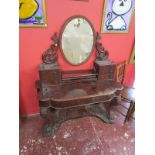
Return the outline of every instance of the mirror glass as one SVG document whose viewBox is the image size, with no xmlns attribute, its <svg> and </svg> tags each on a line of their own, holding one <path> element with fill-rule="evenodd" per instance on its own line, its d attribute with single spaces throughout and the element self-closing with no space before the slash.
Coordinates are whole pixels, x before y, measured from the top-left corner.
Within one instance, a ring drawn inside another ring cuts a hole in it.
<svg viewBox="0 0 155 155">
<path fill-rule="evenodd" d="M 61 39 L 61 48 L 64 56 L 68 62 L 74 65 L 78 65 L 84 63 L 90 56 L 93 50 L 94 42 L 94 30 L 92 26 L 88 20 L 82 17 L 75 17 L 66 22 L 68 23 L 66 24 L 65 22 L 64 30 L 63 28 Z"/>
</svg>

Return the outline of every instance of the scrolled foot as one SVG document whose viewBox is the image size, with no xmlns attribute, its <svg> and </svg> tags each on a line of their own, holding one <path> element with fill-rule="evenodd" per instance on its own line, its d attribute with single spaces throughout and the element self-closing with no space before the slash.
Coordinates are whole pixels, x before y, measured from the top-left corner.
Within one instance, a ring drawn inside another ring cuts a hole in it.
<svg viewBox="0 0 155 155">
<path fill-rule="evenodd" d="M 61 124 L 61 122 L 56 122 L 52 123 L 46 124 L 43 126 L 43 136 L 45 137 L 49 137 L 54 135 L 59 128 Z"/>
<path fill-rule="evenodd" d="M 97 105 L 92 105 L 94 106 L 91 105 L 86 107 L 87 110 L 90 114 L 91 115 L 99 118 L 106 123 L 113 123 L 114 121 L 114 120 L 110 114 L 110 113 L 107 112 L 106 109 L 104 109 Z"/>
<path fill-rule="evenodd" d="M 109 114 L 105 112 L 106 113 L 98 114 L 96 116 L 106 123 L 110 123 L 110 124 L 114 123 L 114 118 Z"/>
<path fill-rule="evenodd" d="M 108 114 L 107 115 L 108 123 L 112 123 L 110 124 L 114 123 L 114 117 L 112 115 Z"/>
<path fill-rule="evenodd" d="M 50 124 L 47 124 L 43 126 L 43 136 L 45 137 L 49 137 L 53 135 L 55 131 L 54 130 Z"/>
</svg>

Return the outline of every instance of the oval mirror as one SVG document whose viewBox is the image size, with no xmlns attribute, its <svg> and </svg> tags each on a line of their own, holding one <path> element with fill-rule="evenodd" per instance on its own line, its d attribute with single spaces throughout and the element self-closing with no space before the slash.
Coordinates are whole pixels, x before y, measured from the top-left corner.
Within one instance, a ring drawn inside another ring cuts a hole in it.
<svg viewBox="0 0 155 155">
<path fill-rule="evenodd" d="M 60 44 L 61 50 L 65 58 L 70 64 L 74 65 L 78 65 L 83 63 L 86 62 L 91 55 L 93 51 L 95 39 L 95 34 L 94 29 L 92 25 L 89 20 L 82 16 L 75 16 L 70 18 L 69 18 L 64 25 L 61 32 L 60 40 Z"/>
</svg>

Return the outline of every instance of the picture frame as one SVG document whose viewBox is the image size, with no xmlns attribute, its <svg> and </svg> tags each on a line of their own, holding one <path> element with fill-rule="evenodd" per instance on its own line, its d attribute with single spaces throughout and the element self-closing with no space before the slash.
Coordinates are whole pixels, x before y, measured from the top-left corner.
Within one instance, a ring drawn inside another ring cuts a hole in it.
<svg viewBox="0 0 155 155">
<path fill-rule="evenodd" d="M 36 27 L 40 28 L 43 27 L 47 27 L 46 11 L 45 8 L 45 0 L 28 0 L 30 1 L 24 0 L 19 0 L 19 27 Z"/>
<path fill-rule="evenodd" d="M 135 62 L 135 45 L 134 45 L 130 56 L 129 63 L 130 64 L 134 64 Z"/>
<path fill-rule="evenodd" d="M 134 12 L 134 4 L 135 0 L 125 0 L 127 1 L 119 0 L 105 0 L 105 1 L 103 9 L 103 15 L 102 19 L 101 28 L 100 32 L 103 33 L 128 33 L 130 28 L 131 22 Z"/>
</svg>

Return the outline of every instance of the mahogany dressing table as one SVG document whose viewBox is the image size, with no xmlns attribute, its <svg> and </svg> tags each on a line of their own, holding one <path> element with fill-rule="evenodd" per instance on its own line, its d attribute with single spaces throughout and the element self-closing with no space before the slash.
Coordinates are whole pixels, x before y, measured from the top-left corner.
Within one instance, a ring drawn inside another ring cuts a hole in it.
<svg viewBox="0 0 155 155">
<path fill-rule="evenodd" d="M 37 93 L 39 102 L 41 116 L 46 119 L 46 123 L 43 127 L 43 136 L 50 136 L 54 134 L 61 124 L 63 122 L 70 119 L 82 117 L 87 116 L 95 116 L 107 123 L 112 123 L 113 119 L 110 114 L 110 110 L 112 105 L 116 105 L 121 101 L 120 93 L 123 88 L 121 84 L 115 82 L 114 77 L 115 63 L 107 59 L 109 54 L 104 48 L 100 42 L 101 36 L 100 38 L 99 33 L 95 33 L 94 29 L 90 21 L 86 18 L 82 16 L 73 16 L 68 19 L 63 26 L 60 35 L 58 39 L 56 32 L 52 37 L 54 43 L 43 53 L 42 58 L 43 63 L 39 65 L 39 78 L 36 82 Z M 89 70 L 74 70 L 62 71 L 57 59 L 57 51 L 60 46 L 60 48 L 65 60 L 72 65 L 80 65 L 85 63 L 91 56 L 95 48 L 96 54 L 96 58 L 93 69 Z"/>
</svg>

